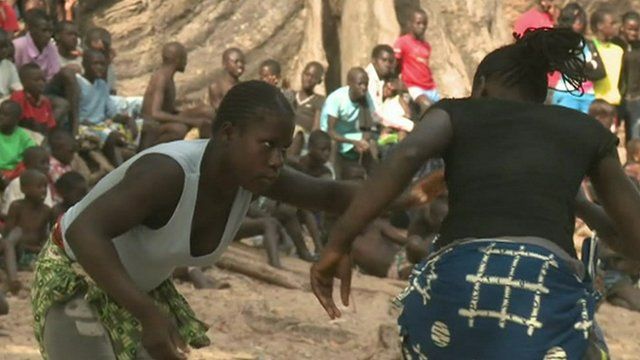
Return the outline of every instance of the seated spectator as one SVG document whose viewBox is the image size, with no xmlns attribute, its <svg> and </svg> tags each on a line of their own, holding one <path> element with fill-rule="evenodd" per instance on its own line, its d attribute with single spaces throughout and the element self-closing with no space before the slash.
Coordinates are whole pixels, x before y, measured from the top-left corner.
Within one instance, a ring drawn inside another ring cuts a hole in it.
<svg viewBox="0 0 640 360">
<path fill-rule="evenodd" d="M 52 39 L 53 25 L 46 12 L 40 9 L 32 9 L 27 12 L 25 17 L 28 30 L 27 34 L 14 40 L 13 44 L 15 48 L 15 63 L 18 68 L 30 63 L 34 63 L 40 66 L 47 84 L 43 93 L 52 101 L 53 115 L 58 125 L 71 131 L 77 131 L 78 119 L 78 89 L 74 71 L 66 68 L 61 70 L 57 47 Z"/>
<path fill-rule="evenodd" d="M 315 130 L 310 133 L 309 140 L 308 153 L 299 158 L 296 162 L 289 161 L 288 163 L 294 168 L 311 176 L 319 178 L 333 178 L 332 172 L 327 165 L 331 152 L 331 137 L 326 132 L 319 130 Z"/>
<path fill-rule="evenodd" d="M 2 188 L 19 175 L 23 168 L 19 166 L 22 161 L 24 151 L 28 148 L 36 145 L 25 129 L 18 127 L 19 120 L 21 116 L 21 110 L 20 105 L 13 101 L 8 100 L 0 104 L 0 171 Z"/>
<path fill-rule="evenodd" d="M 384 86 L 384 95 L 385 99 L 382 105 L 379 109 L 378 113 L 381 120 L 381 124 L 386 128 L 398 133 L 398 141 L 402 140 L 406 134 L 412 131 L 415 123 L 410 118 L 410 113 L 409 104 L 405 101 L 400 92 L 401 85 L 398 79 L 386 82 Z"/>
<path fill-rule="evenodd" d="M 311 132 L 320 128 L 320 116 L 325 99 L 324 96 L 315 93 L 315 87 L 321 83 L 324 75 L 324 67 L 319 63 L 314 61 L 307 64 L 304 69 L 301 76 L 301 90 L 295 93 L 294 104 L 296 126 L 292 143 L 287 152 L 288 156 L 300 156 L 303 152 Z"/>
<path fill-rule="evenodd" d="M 143 96 L 122 96 L 118 95 L 117 82 L 117 75 L 114 61 L 116 53 L 112 46 L 112 37 L 110 32 L 104 28 L 98 27 L 89 29 L 86 35 L 85 44 L 86 48 L 101 52 L 103 53 L 107 62 L 106 81 L 110 89 L 111 99 L 115 105 L 118 112 L 135 118 L 140 116 L 142 108 Z"/>
<path fill-rule="evenodd" d="M 45 177 L 48 175 L 49 165 L 49 155 L 45 148 L 36 146 L 27 149 L 24 153 L 24 162 L 25 170 L 33 170 L 41 172 Z M 13 202 L 24 198 L 25 194 L 21 191 L 21 178 L 17 177 L 10 182 L 2 195 L 2 201 L 0 204 L 0 217 L 6 217 Z M 48 206 L 53 207 L 54 203 L 51 189 L 47 187 L 44 198 L 44 203 Z"/>
<path fill-rule="evenodd" d="M 429 63 L 432 51 L 431 46 L 424 38 L 428 23 L 427 13 L 421 9 L 417 9 L 413 11 L 408 27 L 410 31 L 406 34 L 397 39 L 394 45 L 394 50 L 400 71 L 402 79 L 407 88 L 412 100 L 418 104 L 423 112 L 430 106 L 440 100 L 440 96 L 436 88 L 436 84 Z"/>
<path fill-rule="evenodd" d="M 222 55 L 222 64 L 224 70 L 222 74 L 215 77 L 208 90 L 209 100 L 211 106 L 216 112 L 225 94 L 234 86 L 240 82 L 240 78 L 244 72 L 245 68 L 245 57 L 242 51 L 237 48 L 233 47 L 225 50 Z"/>
<path fill-rule="evenodd" d="M 31 269 L 37 258 L 38 254 L 47 238 L 49 227 L 53 222 L 52 209 L 44 203 L 48 190 L 48 181 L 46 175 L 36 170 L 28 169 L 20 177 L 20 189 L 24 194 L 24 198 L 12 202 L 10 206 L 2 240 L 2 244 L 10 291 L 14 293 L 18 292 L 22 286 L 17 276 L 17 270 L 22 269 Z"/>
<path fill-rule="evenodd" d="M 184 72 L 187 65 L 187 52 L 183 45 L 177 42 L 171 42 L 164 46 L 162 52 L 162 66 L 153 73 L 145 91 L 142 109 L 142 115 L 145 120 L 145 125 L 142 136 L 143 148 L 160 143 L 183 139 L 189 130 L 193 128 L 202 130 L 210 128 L 214 115 L 210 108 L 190 109 L 179 111 L 176 106 L 176 89 L 174 77 L 177 72 Z"/>
<path fill-rule="evenodd" d="M 79 131 L 81 138 L 90 138 L 94 140 L 110 162 L 115 166 L 121 164 L 127 156 L 131 154 L 137 138 L 138 128 L 134 119 L 126 115 L 118 114 L 115 104 L 109 94 L 109 87 L 105 79 L 107 63 L 103 53 L 93 50 L 86 50 L 83 59 L 84 74 L 76 74 L 77 82 L 80 89 L 80 117 L 82 121 Z"/>
<path fill-rule="evenodd" d="M 44 73 L 36 63 L 30 63 L 22 66 L 19 71 L 20 79 L 25 89 L 15 92 L 11 95 L 11 99 L 20 105 L 22 110 L 22 115 L 20 125 L 25 128 L 41 134 L 46 135 L 57 126 L 56 121 L 53 115 L 52 103 L 43 93 L 45 86 L 45 80 Z"/>
<path fill-rule="evenodd" d="M 362 164 L 369 172 L 377 156 L 375 145 L 371 140 L 371 132 L 373 128 L 373 115 L 375 108 L 371 98 L 367 92 L 368 76 L 362 68 L 357 67 L 349 70 L 347 77 L 347 85 L 336 90 L 327 97 L 321 116 L 321 129 L 327 132 L 337 144 L 336 170 L 340 179 L 346 167 Z"/>
<path fill-rule="evenodd" d="M 555 17 L 554 15 L 557 11 L 553 4 L 553 0 L 535 0 L 534 6 L 533 6 L 527 11 L 519 16 L 514 25 L 514 32 L 521 37 L 527 29 L 536 29 L 546 27 L 553 27 L 555 22 Z"/>
<path fill-rule="evenodd" d="M 16 66 L 10 59 L 10 55 L 12 51 L 10 38 L 7 32 L 0 29 L 0 102 L 8 98 L 12 92 L 22 90 L 22 85 L 19 78 Z"/>
<path fill-rule="evenodd" d="M 622 48 L 612 42 L 613 39 L 616 34 L 615 19 L 612 11 L 607 8 L 602 8 L 597 10 L 591 15 L 590 22 L 590 26 L 594 37 L 593 42 L 606 71 L 606 77 L 600 80 L 594 81 L 595 98 L 604 100 L 610 104 L 616 106 L 620 105 L 621 101 L 621 95 L 618 87 L 622 68 L 623 56 L 624 52 Z"/>
<path fill-rule="evenodd" d="M 617 116 L 617 111 L 615 107 L 606 101 L 601 99 L 594 100 L 589 108 L 589 115 L 593 117 L 601 123 L 606 129 L 612 130 L 614 124 Z"/>
<path fill-rule="evenodd" d="M 384 87 L 394 74 L 394 70 L 396 65 L 394 54 L 394 49 L 390 46 L 385 44 L 381 44 L 374 47 L 371 56 L 371 63 L 365 67 L 365 71 L 367 72 L 369 79 L 368 91 L 377 109 L 381 109 L 384 99 Z"/>
<path fill-rule="evenodd" d="M 58 55 L 61 67 L 69 67 L 75 71 L 80 73 L 83 71 L 82 66 L 82 50 L 79 46 L 79 33 L 78 26 L 74 23 L 67 21 L 62 21 L 57 23 L 55 27 L 54 36 L 58 50 Z"/>
<path fill-rule="evenodd" d="M 13 37 L 13 34 L 19 31 L 20 29 L 16 14 L 11 4 L 4 0 L 0 2 L 0 29 L 8 33 L 9 37 Z"/>
<path fill-rule="evenodd" d="M 277 61 L 273 59 L 267 59 L 260 64 L 259 68 L 259 72 L 260 80 L 264 81 L 268 83 L 281 89 L 281 90 L 289 102 L 293 106 L 295 99 L 295 93 L 288 88 L 288 84 L 282 79 L 281 64 Z"/>
<path fill-rule="evenodd" d="M 95 152 L 91 152 L 87 154 L 91 160 L 96 162 L 97 169 L 92 171 L 78 152 L 78 146 L 77 142 L 68 132 L 60 130 L 56 130 L 49 135 L 48 142 L 51 152 L 49 178 L 51 182 L 55 183 L 62 175 L 68 172 L 73 171 L 80 173 L 86 180 L 89 186 L 93 186 L 110 171 L 114 168 L 110 166 L 106 167 L 101 163 L 109 161 L 98 159 L 98 161 L 93 159 L 100 158 L 100 153 Z"/>
<path fill-rule="evenodd" d="M 63 200 L 54 206 L 53 211 L 54 219 L 56 219 L 81 200 L 88 193 L 88 185 L 86 179 L 79 173 L 74 171 L 70 171 L 59 177 L 55 184 L 55 189 L 62 199 Z"/>
</svg>

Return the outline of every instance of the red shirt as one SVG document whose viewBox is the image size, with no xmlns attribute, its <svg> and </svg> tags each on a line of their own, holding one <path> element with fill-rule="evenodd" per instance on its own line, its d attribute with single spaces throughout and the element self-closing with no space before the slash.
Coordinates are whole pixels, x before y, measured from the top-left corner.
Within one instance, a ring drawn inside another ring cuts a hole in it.
<svg viewBox="0 0 640 360">
<path fill-rule="evenodd" d="M 19 30 L 19 25 L 17 19 L 16 14 L 13 8 L 5 1 L 0 1 L 0 28 L 1 28 L 8 32 L 15 32 Z"/>
<path fill-rule="evenodd" d="M 429 43 L 423 40 L 417 39 L 410 33 L 399 37 L 394 44 L 395 57 L 400 61 L 402 79 L 407 87 L 415 86 L 427 90 L 435 89 L 436 85 L 429 65 L 429 60 L 431 53 L 431 47 Z"/>
<path fill-rule="evenodd" d="M 545 27 L 554 27 L 554 21 L 553 16 L 549 13 L 540 11 L 535 6 L 529 10 L 521 15 L 516 21 L 514 25 L 514 30 L 518 35 L 522 35 L 527 29 L 531 28 L 535 29 Z"/>
<path fill-rule="evenodd" d="M 16 102 L 22 107 L 22 113 L 21 122 L 27 120 L 31 120 L 38 124 L 44 125 L 49 129 L 56 128 L 56 122 L 53 116 L 52 105 L 50 100 L 41 94 L 39 101 L 37 101 L 23 90 L 12 93 L 11 100 Z"/>
</svg>

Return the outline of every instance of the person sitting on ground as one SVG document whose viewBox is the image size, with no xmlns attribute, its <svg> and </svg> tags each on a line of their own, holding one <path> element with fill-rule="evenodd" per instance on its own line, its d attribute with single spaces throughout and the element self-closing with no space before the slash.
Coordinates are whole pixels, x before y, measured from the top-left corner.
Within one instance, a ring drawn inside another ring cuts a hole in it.
<svg viewBox="0 0 640 360">
<path fill-rule="evenodd" d="M 259 72 L 260 80 L 264 81 L 268 83 L 281 89 L 283 93 L 293 107 L 295 100 L 295 93 L 288 88 L 288 84 L 282 77 L 282 73 L 281 64 L 277 60 L 273 59 L 267 59 L 260 64 L 259 68 Z"/>
<path fill-rule="evenodd" d="M 347 77 L 348 85 L 340 88 L 331 93 L 326 99 L 321 116 L 321 129 L 329 134 L 338 146 L 336 161 L 336 170 L 340 179 L 344 168 L 359 163 L 369 172 L 377 156 L 375 144 L 371 139 L 371 133 L 374 127 L 373 116 L 375 107 L 367 91 L 368 77 L 363 68 L 356 67 L 349 70 Z"/>
<path fill-rule="evenodd" d="M 12 50 L 10 38 L 7 32 L 1 29 L 0 30 L 0 102 L 9 98 L 12 92 L 19 91 L 23 89 L 22 85 L 19 78 L 17 68 L 10 58 L 10 54 Z"/>
<path fill-rule="evenodd" d="M 49 98 L 43 94 L 46 85 L 44 74 L 39 65 L 35 63 L 30 63 L 22 66 L 19 70 L 20 79 L 25 89 L 15 92 L 11 95 L 11 99 L 20 105 L 22 110 L 22 115 L 20 123 L 22 127 L 33 131 L 45 136 L 57 126 L 56 120 L 54 117 L 52 104 Z"/>
<path fill-rule="evenodd" d="M 29 135 L 26 130 L 18 126 L 21 115 L 21 109 L 19 104 L 11 100 L 5 100 L 0 106 L 0 188 L 4 189 L 9 182 L 18 176 L 24 168 L 21 164 L 24 152 L 27 148 L 37 145 Z"/>
<path fill-rule="evenodd" d="M 6 269 L 8 277 L 10 291 L 16 293 L 22 286 L 17 276 L 17 270 L 22 269 L 29 269 L 35 261 L 48 235 L 48 230 L 53 221 L 52 211 L 50 207 L 44 203 L 48 188 L 47 176 L 36 170 L 28 169 L 20 176 L 20 189 L 24 194 L 24 198 L 11 202 L 3 234 L 2 242 Z"/>
<path fill-rule="evenodd" d="M 535 0 L 533 6 L 527 11 L 519 16 L 514 25 L 514 31 L 518 36 L 522 36 L 527 29 L 535 29 L 549 27 L 553 27 L 555 23 L 556 14 L 558 14 L 558 10 L 554 5 L 552 0 Z"/>
<path fill-rule="evenodd" d="M 325 132 L 321 130 L 315 130 L 310 133 L 309 140 L 308 152 L 296 160 L 292 159 L 288 159 L 288 164 L 294 168 L 311 176 L 318 178 L 326 178 L 330 179 L 334 177 L 331 170 L 327 165 L 330 158 L 331 150 L 331 137 Z"/>
<path fill-rule="evenodd" d="M 592 102 L 589 108 L 588 114 L 593 117 L 604 126 L 607 130 L 613 131 L 613 127 L 616 122 L 617 114 L 616 108 L 612 105 L 606 101 L 602 99 L 597 99 Z"/>
<path fill-rule="evenodd" d="M 215 77 L 208 90 L 209 102 L 213 109 L 216 111 L 220 105 L 220 103 L 225 95 L 231 88 L 240 83 L 240 78 L 244 72 L 245 68 L 245 57 L 243 52 L 237 48 L 233 47 L 225 50 L 222 55 L 222 65 L 224 70 L 222 75 Z"/>
<path fill-rule="evenodd" d="M 84 74 L 76 74 L 77 81 L 81 91 L 80 102 L 80 116 L 82 120 L 82 124 L 79 129 L 81 138 L 93 138 L 108 160 L 115 166 L 119 165 L 134 152 L 138 132 L 138 128 L 135 120 L 127 115 L 118 113 L 116 106 L 109 94 L 110 90 L 105 78 L 107 64 L 103 53 L 89 49 L 84 52 L 83 59 Z"/>
<path fill-rule="evenodd" d="M 55 184 L 56 193 L 60 195 L 61 201 L 53 207 L 53 218 L 56 219 L 81 200 L 88 192 L 88 185 L 86 179 L 78 172 L 74 171 L 70 171 L 59 177 Z"/>
<path fill-rule="evenodd" d="M 618 86 L 620 81 L 624 51 L 621 47 L 612 42 L 617 33 L 615 25 L 616 21 L 612 10 L 606 7 L 602 7 L 593 12 L 590 19 L 590 25 L 593 36 L 592 41 L 601 59 L 606 71 L 606 76 L 602 79 L 594 81 L 595 98 L 607 101 L 610 105 L 619 106 L 621 102 L 621 94 Z"/>
<path fill-rule="evenodd" d="M 318 62 L 312 61 L 307 64 L 304 69 L 301 76 L 301 90 L 295 93 L 295 98 L 293 104 L 296 116 L 296 130 L 294 130 L 294 136 L 292 144 L 286 153 L 290 157 L 295 157 L 300 156 L 305 148 L 310 133 L 320 128 L 320 116 L 325 99 L 322 95 L 315 93 L 315 87 L 322 82 L 324 74 L 324 67 Z"/>
<path fill-rule="evenodd" d="M 625 173 L 629 176 L 640 182 L 640 139 L 632 139 L 626 143 L 626 162 L 624 166 Z"/>
<path fill-rule="evenodd" d="M 426 12 L 421 9 L 415 9 L 412 14 L 408 26 L 409 32 L 397 39 L 394 45 L 394 50 L 401 76 L 403 81 L 412 100 L 418 104 L 422 113 L 429 107 L 440 100 L 440 96 L 436 88 L 436 84 L 429 63 L 432 51 L 431 45 L 425 39 L 425 33 L 427 29 L 428 19 Z"/>
<path fill-rule="evenodd" d="M 96 162 L 98 168 L 94 171 L 91 170 L 83 158 L 78 153 L 78 145 L 76 140 L 67 132 L 63 130 L 56 130 L 49 135 L 48 142 L 51 152 L 49 176 L 50 182 L 55 183 L 64 174 L 71 171 L 79 172 L 86 180 L 89 186 L 93 186 L 110 171 L 114 168 L 108 164 L 108 161 L 94 151 L 87 154 L 90 158 Z"/>
<path fill-rule="evenodd" d="M 640 137 L 640 31 L 640 14 L 634 10 L 623 14 L 619 33 L 619 37 L 613 39 L 612 42 L 619 46 L 624 50 L 622 70 L 620 81 L 620 90 L 623 98 L 626 141 Z"/>
<path fill-rule="evenodd" d="M 82 50 L 79 46 L 79 31 L 78 27 L 75 23 L 65 20 L 57 23 L 55 27 L 54 36 L 58 50 L 58 56 L 61 68 L 68 67 L 79 73 L 83 72 L 82 65 Z"/>
<path fill-rule="evenodd" d="M 210 126 L 213 116 L 211 110 L 207 115 L 203 111 L 198 109 L 189 110 L 182 112 L 178 111 L 175 103 L 176 99 L 176 88 L 173 76 L 178 72 L 184 72 L 187 65 L 187 52 L 183 45 L 177 42 L 172 42 L 164 45 L 162 52 L 162 65 L 151 77 L 146 89 L 142 106 L 142 115 L 146 122 L 143 131 L 141 149 L 156 144 L 183 139 L 191 128 L 201 128 Z M 197 115 L 197 110 L 204 113 Z"/>
<path fill-rule="evenodd" d="M 386 44 L 379 44 L 374 47 L 371 54 L 371 63 L 366 66 L 365 69 L 369 77 L 368 91 L 377 109 L 381 109 L 384 99 L 384 86 L 394 75 L 396 64 L 394 53 L 394 49 L 390 46 Z"/>
<path fill-rule="evenodd" d="M 48 175 L 49 167 L 49 154 L 45 148 L 40 146 L 34 146 L 24 150 L 24 164 L 25 170 L 33 170 L 41 172 L 45 177 Z M 8 215 L 11 203 L 24 198 L 25 194 L 21 191 L 21 178 L 17 177 L 10 182 L 2 195 L 2 200 L 0 208 L 0 217 L 5 217 Z M 44 203 L 48 206 L 53 207 L 54 205 L 53 194 L 49 186 L 45 194 Z"/>
<path fill-rule="evenodd" d="M 40 9 L 32 9 L 27 12 L 25 16 L 28 32 L 27 34 L 13 41 L 15 49 L 15 63 L 18 68 L 30 63 L 36 63 L 42 69 L 47 85 L 43 93 L 48 96 L 52 102 L 53 113 L 58 125 L 73 131 L 77 131 L 78 111 L 78 89 L 74 71 L 67 68 L 61 69 L 57 47 L 52 39 L 53 31 L 53 25 L 46 12 Z"/>
<path fill-rule="evenodd" d="M 414 123 L 410 118 L 411 114 L 409 105 L 405 100 L 400 92 L 401 86 L 399 79 L 395 79 L 385 83 L 384 88 L 384 95 L 385 99 L 382 105 L 379 109 L 378 114 L 381 120 L 381 124 L 384 128 L 381 131 L 378 141 L 378 145 L 382 147 L 386 145 L 391 145 L 403 140 L 409 132 L 413 131 Z"/>
</svg>

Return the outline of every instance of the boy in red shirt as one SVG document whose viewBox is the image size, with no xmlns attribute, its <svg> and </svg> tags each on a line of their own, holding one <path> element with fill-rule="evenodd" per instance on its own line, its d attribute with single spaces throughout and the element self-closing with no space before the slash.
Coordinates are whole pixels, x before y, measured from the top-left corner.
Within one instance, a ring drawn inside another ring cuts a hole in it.
<svg viewBox="0 0 640 360">
<path fill-rule="evenodd" d="M 431 45 L 423 38 L 427 28 L 428 21 L 426 12 L 420 8 L 413 11 L 409 25 L 409 32 L 397 39 L 394 45 L 394 51 L 400 67 L 402 79 L 412 99 L 419 104 L 422 110 L 424 110 L 436 102 L 440 100 L 429 64 L 429 60 L 431 55 Z"/>
<path fill-rule="evenodd" d="M 12 93 L 11 99 L 20 104 L 22 111 L 22 117 L 20 123 L 21 126 L 36 132 L 47 134 L 56 127 L 56 122 L 53 115 L 52 105 L 50 99 L 42 95 L 45 85 L 45 77 L 44 73 L 38 65 L 34 63 L 30 63 L 22 66 L 19 71 L 19 76 L 25 90 Z"/>
</svg>

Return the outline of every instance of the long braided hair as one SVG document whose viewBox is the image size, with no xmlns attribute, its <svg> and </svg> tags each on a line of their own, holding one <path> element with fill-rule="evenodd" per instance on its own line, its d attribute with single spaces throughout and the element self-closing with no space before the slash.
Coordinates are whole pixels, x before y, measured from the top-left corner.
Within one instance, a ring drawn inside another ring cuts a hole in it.
<svg viewBox="0 0 640 360">
<path fill-rule="evenodd" d="M 514 44 L 508 45 L 491 52 L 482 60 L 477 69 L 474 79 L 476 84 L 482 76 L 487 81 L 496 81 L 502 85 L 509 87 L 517 87 L 524 95 L 537 102 L 542 103 L 546 99 L 548 86 L 547 75 L 552 72 L 559 71 L 570 90 L 577 90 L 582 91 L 582 85 L 587 79 L 585 73 L 585 60 L 583 54 L 585 43 L 583 36 L 565 28 L 540 28 L 527 30 L 522 36 L 517 36 Z"/>
</svg>

